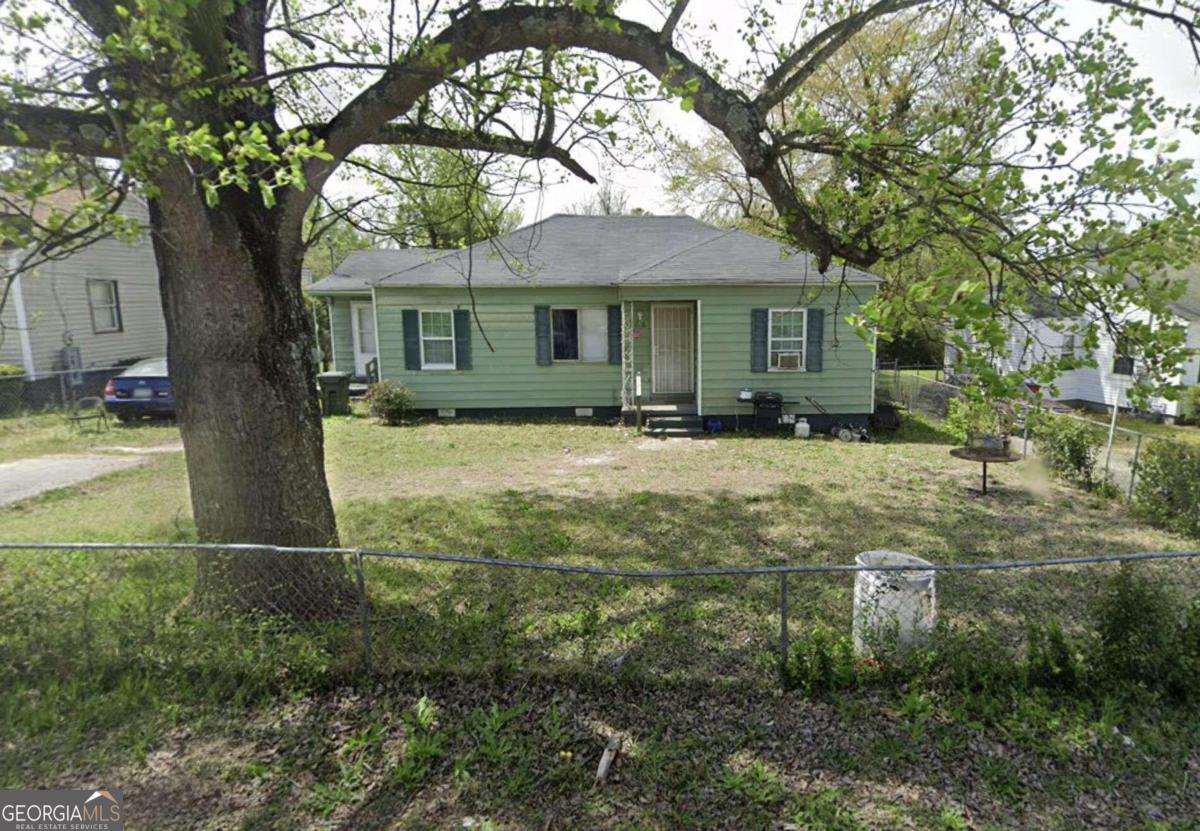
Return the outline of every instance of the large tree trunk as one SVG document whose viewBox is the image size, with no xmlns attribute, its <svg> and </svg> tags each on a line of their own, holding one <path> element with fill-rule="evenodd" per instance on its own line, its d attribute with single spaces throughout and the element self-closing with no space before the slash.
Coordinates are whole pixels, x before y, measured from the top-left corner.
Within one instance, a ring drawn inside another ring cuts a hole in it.
<svg viewBox="0 0 1200 831">
<path fill-rule="evenodd" d="M 166 171 L 157 183 L 163 192 L 150 206 L 168 340 L 168 361 L 179 408 L 178 419 L 186 455 L 192 506 L 201 541 L 306 546 L 337 545 L 337 530 L 324 469 L 323 434 L 312 359 L 313 339 L 302 301 L 300 228 L 279 229 L 278 213 L 265 209 L 257 195 L 223 192 L 221 205 L 208 209 L 186 171 Z M 347 610 L 352 589 L 342 558 L 334 555 L 201 554 L 195 599 L 204 610 L 282 614 L 295 618 L 328 618 Z"/>
</svg>

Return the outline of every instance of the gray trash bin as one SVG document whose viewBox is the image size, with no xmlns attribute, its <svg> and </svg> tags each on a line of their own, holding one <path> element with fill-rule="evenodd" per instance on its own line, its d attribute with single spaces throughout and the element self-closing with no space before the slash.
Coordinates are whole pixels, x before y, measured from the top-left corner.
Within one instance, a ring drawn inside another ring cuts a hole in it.
<svg viewBox="0 0 1200 831">
<path fill-rule="evenodd" d="M 341 372 L 326 372 L 318 375 L 318 380 L 322 410 L 324 415 L 350 415 L 349 393 L 351 377 L 349 373 Z"/>
</svg>

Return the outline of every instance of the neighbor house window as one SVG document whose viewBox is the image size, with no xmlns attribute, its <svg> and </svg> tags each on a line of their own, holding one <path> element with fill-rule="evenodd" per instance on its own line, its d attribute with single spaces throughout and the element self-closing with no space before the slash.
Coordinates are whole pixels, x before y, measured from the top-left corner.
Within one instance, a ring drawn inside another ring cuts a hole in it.
<svg viewBox="0 0 1200 831">
<path fill-rule="evenodd" d="M 94 334 L 120 332 L 122 328 L 118 288 L 116 280 L 87 279 L 86 284 Z"/>
<path fill-rule="evenodd" d="M 1061 358 L 1074 358 L 1075 355 L 1076 343 L 1074 334 L 1066 334 L 1063 339 L 1061 346 Z"/>
<path fill-rule="evenodd" d="M 455 353 L 453 313 L 448 310 L 427 311 L 422 309 L 419 316 L 420 323 L 421 363 L 422 369 L 455 369 Z"/>
<path fill-rule="evenodd" d="M 807 309 L 789 309 L 787 310 L 771 310 L 769 314 L 769 371 L 799 371 L 805 369 L 804 357 Z"/>
<path fill-rule="evenodd" d="M 552 356 L 555 361 L 607 362 L 608 358 L 608 322 L 607 309 L 596 309 L 556 308 L 551 310 Z"/>
</svg>

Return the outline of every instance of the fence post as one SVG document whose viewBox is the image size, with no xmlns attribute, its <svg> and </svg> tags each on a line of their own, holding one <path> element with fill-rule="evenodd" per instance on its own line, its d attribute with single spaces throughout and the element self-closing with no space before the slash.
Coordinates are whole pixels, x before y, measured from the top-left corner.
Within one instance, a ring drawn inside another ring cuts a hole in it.
<svg viewBox="0 0 1200 831">
<path fill-rule="evenodd" d="M 365 588 L 365 579 L 362 564 L 362 556 L 361 551 L 355 550 L 354 559 L 356 573 L 362 638 L 363 656 L 364 665 L 369 671 L 371 660 L 370 634 L 369 627 L 369 610 Z"/>
<path fill-rule="evenodd" d="M 780 572 L 780 676 L 786 679 L 789 649 L 788 612 L 788 577 L 787 572 Z"/>
<path fill-rule="evenodd" d="M 1143 434 L 1139 432 L 1136 440 L 1135 451 L 1132 462 L 1130 480 L 1127 497 L 1128 499 L 1132 499 L 1138 471 L 1141 443 L 1142 445 Z"/>
<path fill-rule="evenodd" d="M 1023 428 L 1023 442 L 1022 457 L 1028 458 L 1029 425 L 1032 409 L 1029 405 L 1025 405 L 1025 412 Z"/>
</svg>

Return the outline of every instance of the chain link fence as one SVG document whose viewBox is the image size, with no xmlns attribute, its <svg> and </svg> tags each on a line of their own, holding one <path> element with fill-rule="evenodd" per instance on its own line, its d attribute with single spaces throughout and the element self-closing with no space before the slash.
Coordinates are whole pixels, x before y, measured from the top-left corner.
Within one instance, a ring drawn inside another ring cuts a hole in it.
<svg viewBox="0 0 1200 831">
<path fill-rule="evenodd" d="M 295 674 L 345 678 L 409 673 L 508 673 L 766 684 L 808 662 L 813 651 L 853 653 L 853 661 L 889 660 L 913 647 L 986 640 L 986 646 L 962 650 L 961 661 L 983 648 L 991 659 L 1014 664 L 1029 659 L 1031 627 L 1053 627 L 1078 642 L 1101 642 L 1113 576 L 1131 571 L 1142 583 L 1176 602 L 1181 621 L 1200 590 L 1200 551 L 1178 551 L 1017 562 L 993 561 L 903 565 L 897 560 L 681 570 L 647 570 L 379 550 L 94 544 L 0 545 L 0 667 L 3 671 L 61 679 L 98 672 L 110 679 L 135 666 L 220 683 L 258 679 L 265 684 Z M 1165 648 L 1200 649 L 1200 629 L 1190 647 L 1172 635 Z M 235 576 L 245 581 L 224 591 L 207 581 Z M 213 571 L 213 558 L 239 564 L 236 570 Z M 237 598 L 225 608 L 213 608 L 213 596 Z M 1152 616 L 1150 609 L 1132 609 L 1127 614 Z"/>
<path fill-rule="evenodd" d="M 1108 482 L 1125 498 L 1133 498 L 1141 462 L 1151 446 L 1161 443 L 1178 444 L 1174 439 L 1117 425 L 1111 432 L 1103 413 L 1090 417 L 1053 402 L 1046 402 L 1041 408 L 1019 404 L 1014 407 L 1017 434 L 1014 438 L 1014 448 L 1024 456 L 1038 456 L 1037 448 L 1031 425 L 1030 413 L 1037 412 L 1047 418 L 1063 418 L 1082 424 L 1088 429 L 1099 448 L 1096 461 L 1096 476 L 1098 480 Z M 880 367 L 877 374 L 876 389 L 878 399 L 898 406 L 936 421 L 942 421 L 947 417 L 951 400 L 964 398 L 962 389 L 943 373 L 931 367 L 904 367 L 895 365 Z"/>
<path fill-rule="evenodd" d="M 43 372 L 34 375 L 0 375 L 0 417 L 40 412 L 51 409 L 70 410 L 75 402 L 81 398 L 102 395 L 108 380 L 124 371 L 128 366 L 110 366 L 71 370 Z"/>
<path fill-rule="evenodd" d="M 948 413 L 949 401 L 964 397 L 961 389 L 953 384 L 940 369 L 924 367 L 902 367 L 898 364 L 891 366 L 880 366 L 876 376 L 876 392 L 878 400 L 898 405 L 911 412 L 916 412 L 937 420 L 945 419 Z"/>
</svg>

